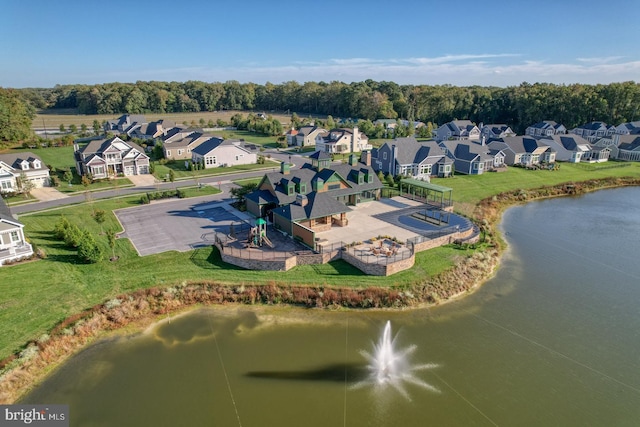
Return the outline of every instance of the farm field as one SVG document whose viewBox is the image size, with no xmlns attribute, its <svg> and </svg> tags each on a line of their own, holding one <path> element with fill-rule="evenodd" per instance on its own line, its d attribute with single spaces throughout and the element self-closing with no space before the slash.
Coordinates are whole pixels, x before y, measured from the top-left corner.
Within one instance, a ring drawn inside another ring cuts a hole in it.
<svg viewBox="0 0 640 427">
<path fill-rule="evenodd" d="M 42 110 L 37 113 L 32 123 L 32 129 L 42 129 L 45 127 L 53 131 L 57 131 L 62 123 L 67 128 L 72 124 L 76 125 L 79 129 L 82 124 L 86 124 L 89 130 L 92 130 L 93 121 L 97 120 L 101 123 L 106 120 L 111 120 L 117 118 L 123 114 L 105 114 L 89 115 L 77 114 L 76 109 L 50 109 L 48 110 Z M 212 119 L 214 122 L 219 119 L 229 122 L 231 117 L 235 114 L 239 113 L 246 117 L 252 111 L 232 111 L 203 112 L 191 113 L 152 113 L 144 114 L 148 121 L 153 121 L 163 119 L 171 120 L 177 123 L 181 123 L 185 122 L 199 126 L 200 118 L 207 122 Z M 290 122 L 290 116 L 285 113 L 272 113 L 264 112 L 271 115 L 287 126 Z M 252 113 L 258 113 L 263 111 L 256 111 Z"/>
</svg>

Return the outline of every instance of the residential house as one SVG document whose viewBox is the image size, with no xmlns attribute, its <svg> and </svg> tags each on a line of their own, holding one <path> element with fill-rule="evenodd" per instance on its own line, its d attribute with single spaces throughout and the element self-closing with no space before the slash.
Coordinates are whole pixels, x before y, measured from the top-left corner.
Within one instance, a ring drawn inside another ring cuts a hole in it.
<svg viewBox="0 0 640 427">
<path fill-rule="evenodd" d="M 327 132 L 319 133 L 316 137 L 315 145 L 317 150 L 332 154 L 337 153 L 356 153 L 374 148 L 368 142 L 368 137 L 363 133 L 359 131 L 356 126 L 352 129 L 344 128 L 336 128 Z"/>
<path fill-rule="evenodd" d="M 611 145 L 607 145 L 611 152 L 611 158 L 626 161 L 640 161 L 640 134 L 633 134 L 629 135 L 613 135 L 616 143 Z"/>
<path fill-rule="evenodd" d="M 270 217 L 275 227 L 311 247 L 315 246 L 315 232 L 325 231 L 334 226 L 346 226 L 348 222 L 347 213 L 351 210 L 348 206 L 355 206 L 362 202 L 379 199 L 382 185 L 370 165 L 370 152 L 363 152 L 359 162 L 355 154 L 349 157 L 349 162 L 338 165 L 331 165 L 331 157 L 327 152 L 316 151 L 309 158 L 312 163 L 305 163 L 300 169 L 290 170 L 289 163 L 282 163 L 280 172 L 266 173 L 255 191 L 246 196 L 247 204 L 247 211 L 257 217 Z"/>
<path fill-rule="evenodd" d="M 325 129 L 315 126 L 302 126 L 297 132 L 295 136 L 295 144 L 292 144 L 300 147 L 315 146 L 316 141 L 316 137 L 321 133 L 325 133 L 327 131 Z"/>
<path fill-rule="evenodd" d="M 212 138 L 214 136 L 205 134 L 203 132 L 191 131 L 184 131 L 172 135 L 166 139 L 162 146 L 164 157 L 170 160 L 192 160 L 192 150 L 194 149 L 204 142 Z"/>
<path fill-rule="evenodd" d="M 40 188 L 50 185 L 50 176 L 49 169 L 39 157 L 30 152 L 21 152 L 23 153 L 5 154 L 0 155 L 0 193 L 21 192 L 21 180 L 24 179 L 32 183 L 34 188 Z"/>
<path fill-rule="evenodd" d="M 490 124 L 482 125 L 481 123 L 480 130 L 480 137 L 483 142 L 487 142 L 494 139 L 512 136 L 516 136 L 516 134 L 508 125 L 504 124 Z"/>
<path fill-rule="evenodd" d="M 552 163 L 555 162 L 555 150 L 542 142 L 538 139 L 530 136 L 515 136 L 497 139 L 486 145 L 493 150 L 501 150 L 504 154 L 504 160 L 505 164 L 511 166 L 515 165 L 530 166 L 536 165 L 542 162 Z"/>
<path fill-rule="evenodd" d="M 257 163 L 257 148 L 253 145 L 247 144 L 242 140 L 229 139 L 225 140 L 218 137 L 210 137 L 192 150 L 192 161 L 204 163 L 206 169 L 210 168 L 231 166 Z"/>
<path fill-rule="evenodd" d="M 616 133 L 616 127 L 612 125 L 607 125 L 605 122 L 595 121 L 575 128 L 570 131 L 570 133 L 581 136 L 585 139 L 590 142 L 594 142 L 596 139 L 607 136 L 610 136 Z"/>
<path fill-rule="evenodd" d="M 416 121 L 411 121 L 404 119 L 378 119 L 373 122 L 374 125 L 382 125 L 387 133 L 387 134 L 392 135 L 399 123 L 403 126 L 407 127 L 411 127 L 415 130 L 425 126 L 424 122 Z"/>
<path fill-rule="evenodd" d="M 451 139 L 456 140 L 465 140 L 480 141 L 480 131 L 475 124 L 468 120 L 455 120 L 444 124 L 433 131 L 433 137 L 438 142 Z"/>
<path fill-rule="evenodd" d="M 23 229 L 24 225 L 18 221 L 13 217 L 9 208 L 6 204 L 4 199 L 0 196 L 0 266 L 7 261 L 14 260 L 33 255 L 33 250 L 31 245 L 26 241 Z"/>
<path fill-rule="evenodd" d="M 373 166 L 376 171 L 381 171 L 385 174 L 409 176 L 418 179 L 424 179 L 429 180 L 431 176 L 442 177 L 446 177 L 451 175 L 453 167 L 453 161 L 447 157 L 444 151 L 434 140 L 419 142 L 413 137 L 407 137 L 405 138 L 398 138 L 389 142 L 385 142 L 379 149 L 373 149 L 371 153 Z"/>
<path fill-rule="evenodd" d="M 488 171 L 498 169 L 504 166 L 505 153 L 501 150 L 492 150 L 486 145 L 470 141 L 456 140 L 445 140 L 439 144 L 449 158 L 453 160 L 455 172 L 470 175 L 478 175 Z"/>
<path fill-rule="evenodd" d="M 526 128 L 525 135 L 532 136 L 549 136 L 562 134 L 566 134 L 567 130 L 565 126 L 561 124 L 556 123 L 555 121 L 546 120 L 537 123 Z"/>
<path fill-rule="evenodd" d="M 632 122 L 629 122 L 623 123 L 615 127 L 615 133 L 621 135 L 640 134 L 640 121 L 636 121 Z"/>
<path fill-rule="evenodd" d="M 564 135 L 556 135 L 540 138 L 541 142 L 553 148 L 556 153 L 556 160 L 574 163 L 582 161 L 597 161 L 599 162 L 608 160 L 610 150 L 603 147 L 595 147 L 588 141 L 579 135 L 569 134 Z"/>
<path fill-rule="evenodd" d="M 107 132 L 114 132 L 119 134 L 123 133 L 127 133 L 132 131 L 142 125 L 148 123 L 144 115 L 125 114 L 121 116 L 117 119 L 107 121 L 104 126 L 104 130 Z"/>
<path fill-rule="evenodd" d="M 172 121 L 164 119 L 148 123 L 144 123 L 132 127 L 124 133 L 133 138 L 144 139 L 152 139 L 161 138 L 167 135 L 170 131 L 187 129 L 185 125 L 179 124 L 179 125 Z"/>
<path fill-rule="evenodd" d="M 149 174 L 149 158 L 141 147 L 134 143 L 124 141 L 118 137 L 107 139 L 95 140 L 82 147 L 74 143 L 74 150 L 77 172 L 82 175 L 90 174 L 94 178 L 98 179 L 107 178 L 118 174 L 122 174 L 126 176 L 144 174 Z"/>
<path fill-rule="evenodd" d="M 293 128 L 286 132 L 285 136 L 286 140 L 288 146 L 295 146 L 297 141 L 296 137 L 299 131 Z M 315 144 L 315 139 L 314 142 Z"/>
</svg>

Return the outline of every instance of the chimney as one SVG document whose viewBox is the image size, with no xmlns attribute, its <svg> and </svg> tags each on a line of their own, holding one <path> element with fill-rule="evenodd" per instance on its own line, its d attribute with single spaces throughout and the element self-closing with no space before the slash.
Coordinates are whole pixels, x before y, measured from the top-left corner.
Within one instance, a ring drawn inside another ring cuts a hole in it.
<svg viewBox="0 0 640 427">
<path fill-rule="evenodd" d="M 359 160 L 367 166 L 371 166 L 371 152 L 370 150 L 366 150 L 361 153 L 361 160 Z"/>
<path fill-rule="evenodd" d="M 307 206 L 308 202 L 308 199 L 306 195 L 298 194 L 297 193 L 295 203 L 300 206 L 303 206 L 301 207 Z"/>
<path fill-rule="evenodd" d="M 398 153 L 398 149 L 396 145 L 394 143 L 391 148 L 391 156 L 389 168 L 389 172 L 393 175 L 395 176 L 397 174 L 396 169 L 396 161 Z"/>
<path fill-rule="evenodd" d="M 351 149 L 351 153 L 356 152 L 360 150 L 357 148 L 359 141 L 360 137 L 359 136 L 359 131 L 357 126 L 354 126 L 353 131 Z"/>
<path fill-rule="evenodd" d="M 288 175 L 290 172 L 290 164 L 286 162 L 281 162 L 281 166 L 280 171 L 283 175 Z"/>
</svg>

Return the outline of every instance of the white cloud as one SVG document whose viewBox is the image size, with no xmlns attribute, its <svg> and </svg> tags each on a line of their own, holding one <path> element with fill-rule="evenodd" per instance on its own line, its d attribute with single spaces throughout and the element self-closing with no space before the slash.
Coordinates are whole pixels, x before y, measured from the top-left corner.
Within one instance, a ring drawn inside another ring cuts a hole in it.
<svg viewBox="0 0 640 427">
<path fill-rule="evenodd" d="M 57 83 L 71 83 L 134 82 L 140 80 L 185 81 L 189 80 L 218 81 L 237 80 L 241 82 L 253 82 L 261 84 L 266 82 L 279 83 L 292 80 L 300 82 L 341 80 L 345 82 L 362 81 L 367 79 L 392 81 L 402 84 L 435 84 L 511 86 L 526 81 L 531 82 L 604 84 L 619 81 L 637 80 L 640 75 L 640 60 L 621 61 L 625 57 L 579 58 L 571 62 L 555 62 L 543 59 L 527 58 L 520 54 L 506 53 L 489 54 L 464 54 L 433 57 L 421 57 L 378 59 L 357 57 L 353 58 L 332 58 L 323 60 L 272 65 L 249 63 L 243 66 L 199 66 L 159 69 L 115 69 L 105 73 L 78 70 L 66 76 L 72 81 L 56 82 L 47 82 L 52 86 Z M 24 83 L 16 87 L 43 85 L 43 84 Z"/>
</svg>

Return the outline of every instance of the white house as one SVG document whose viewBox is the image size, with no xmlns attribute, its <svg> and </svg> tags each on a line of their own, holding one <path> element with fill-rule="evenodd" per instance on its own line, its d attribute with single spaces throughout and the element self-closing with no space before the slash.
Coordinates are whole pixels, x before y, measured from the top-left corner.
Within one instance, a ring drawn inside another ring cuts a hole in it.
<svg viewBox="0 0 640 427">
<path fill-rule="evenodd" d="M 117 137 L 104 140 L 95 140 L 82 147 L 77 144 L 74 145 L 76 163 L 76 167 L 79 174 L 83 175 L 90 174 L 95 178 L 107 178 L 114 175 L 121 174 L 126 176 L 144 174 L 149 174 L 149 158 L 141 147 L 134 143 L 130 142 L 126 142 Z"/>
<path fill-rule="evenodd" d="M 8 260 L 13 260 L 31 256 L 33 252 L 32 246 L 26 241 L 23 230 L 24 225 L 17 221 L 11 214 L 10 210 L 3 199 L 0 196 L 0 266 Z"/>
<path fill-rule="evenodd" d="M 216 137 L 210 137 L 207 141 L 203 142 L 192 150 L 192 160 L 194 163 L 203 162 L 206 169 L 210 168 L 248 164 L 253 164 L 257 163 L 257 158 L 256 147 L 248 144 L 241 140 L 226 140 Z"/>
<path fill-rule="evenodd" d="M 323 133 L 319 133 L 316 137 L 315 145 L 317 150 L 331 154 L 336 153 L 356 153 L 374 148 L 369 144 L 367 135 L 359 131 L 356 126 L 352 129 L 344 128 L 337 128 Z"/>
<path fill-rule="evenodd" d="M 39 188 L 49 186 L 50 180 L 49 169 L 39 157 L 30 152 L 25 152 L 16 154 L 6 154 L 0 155 L 0 193 L 18 192 L 21 191 L 21 179 L 23 178 L 31 182 L 35 188 Z"/>
</svg>

